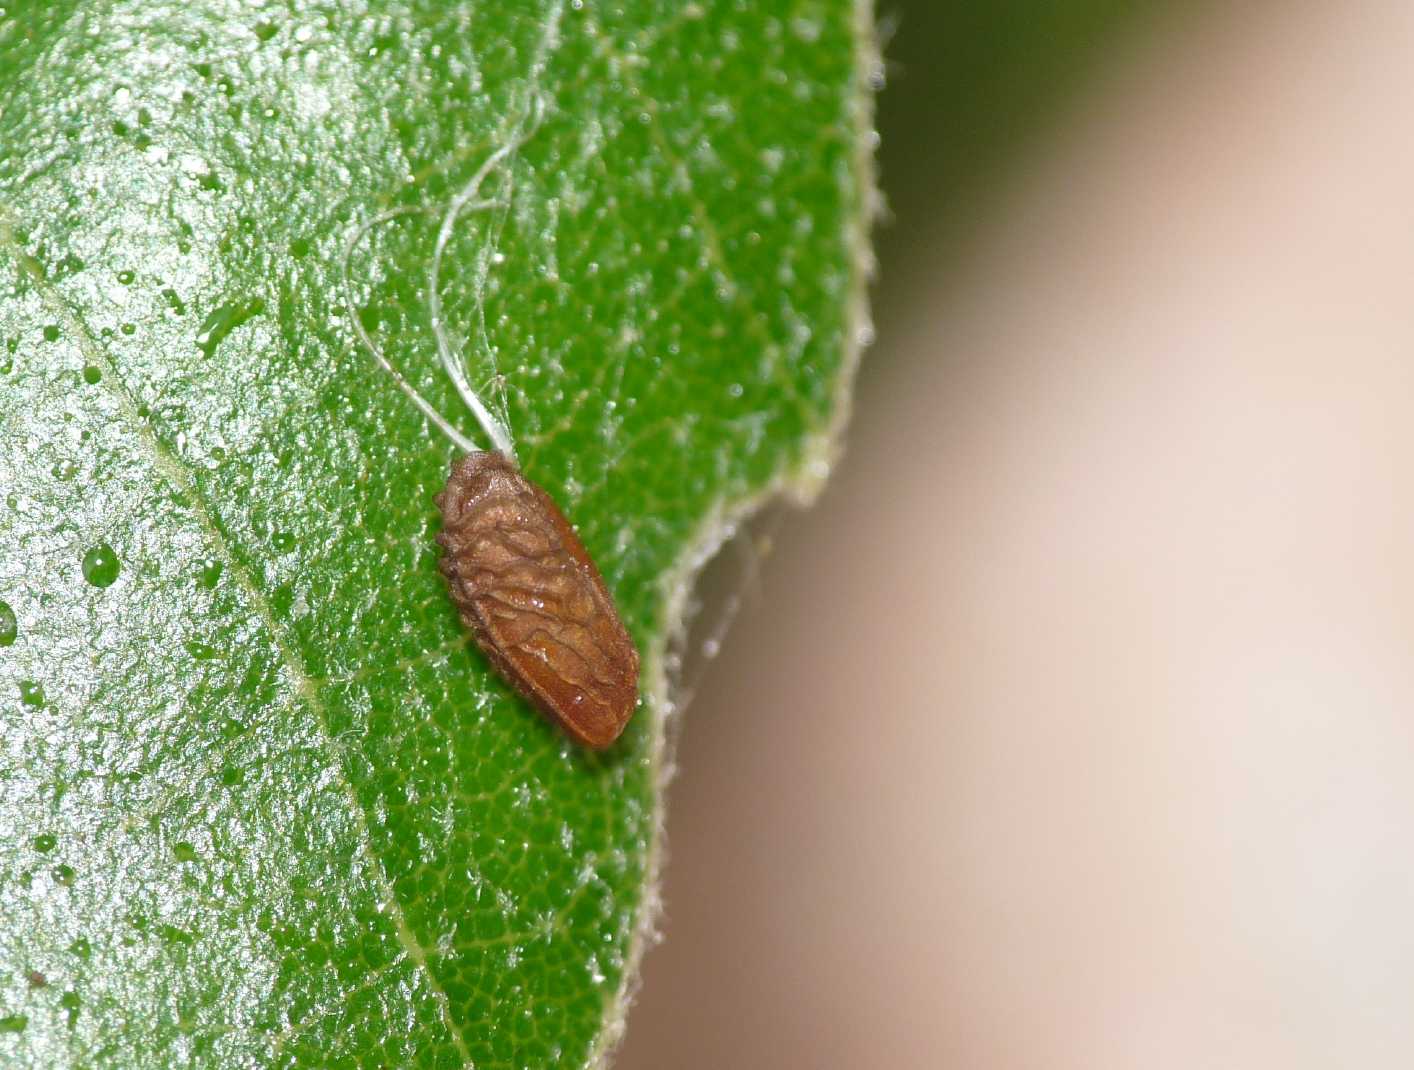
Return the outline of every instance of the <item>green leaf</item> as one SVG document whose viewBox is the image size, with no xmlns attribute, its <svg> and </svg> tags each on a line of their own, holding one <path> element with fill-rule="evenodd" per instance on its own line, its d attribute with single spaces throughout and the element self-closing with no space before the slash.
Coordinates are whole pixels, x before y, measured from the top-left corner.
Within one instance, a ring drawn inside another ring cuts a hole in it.
<svg viewBox="0 0 1414 1070">
<path fill-rule="evenodd" d="M 798 0 L 783 17 L 746 3 L 414 2 L 235 4 L 211 0 L 17 0 L 0 8 L 0 923 L 0 1064 L 25 1067 L 575 1067 L 595 1063 L 615 1037 L 653 910 L 668 690 L 664 656 L 693 571 L 751 503 L 784 489 L 806 494 L 827 465 L 863 323 L 864 221 L 868 211 L 868 8 L 851 0 Z M 486 186 L 499 203 L 457 219 L 440 286 L 448 327 L 515 435 L 522 467 L 561 503 L 604 573 L 644 657 L 644 703 L 621 743 L 601 755 L 578 749 L 511 694 L 464 635 L 437 572 L 433 500 L 456 453 L 356 342 L 339 287 L 340 252 L 351 230 L 386 209 L 412 209 L 374 229 L 348 265 L 362 323 L 441 411 L 484 443 L 437 363 L 427 309 L 429 256 L 448 200 L 517 131 L 529 136 Z"/>
</svg>

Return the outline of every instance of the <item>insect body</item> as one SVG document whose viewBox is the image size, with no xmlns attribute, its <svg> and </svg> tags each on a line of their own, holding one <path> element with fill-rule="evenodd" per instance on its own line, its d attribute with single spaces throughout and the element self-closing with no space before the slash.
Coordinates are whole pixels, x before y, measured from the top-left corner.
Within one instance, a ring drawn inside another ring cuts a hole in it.
<svg viewBox="0 0 1414 1070">
<path fill-rule="evenodd" d="M 636 705 L 639 658 L 599 573 L 568 522 L 546 492 L 527 479 L 502 453 L 475 451 L 455 461 L 446 489 L 436 499 L 443 516 L 443 530 L 436 539 L 446 553 L 439 563 L 462 619 L 494 666 L 529 700 L 580 742 L 597 749 L 611 744 L 621 733 Z"/>
<path fill-rule="evenodd" d="M 496 449 L 481 452 L 393 367 L 354 314 L 350 320 L 364 347 L 427 417 L 467 454 L 454 461 L 446 488 L 435 498 L 444 522 L 437 540 L 445 553 L 439 564 L 461 618 L 490 662 L 521 694 L 580 743 L 599 749 L 616 741 L 636 708 L 639 656 L 601 576 L 575 532 L 548 494 L 524 475 L 514 461 L 510 435 L 473 390 L 464 363 L 443 325 L 438 280 L 443 253 L 459 213 L 491 207 L 498 202 L 477 199 L 482 181 L 529 135 L 521 135 L 493 153 L 450 203 L 439 230 L 428 278 L 432 327 L 442 365 Z M 398 209 L 370 220 L 350 234 L 342 261 L 345 296 L 349 307 L 348 265 L 355 246 L 374 225 L 408 209 Z"/>
</svg>

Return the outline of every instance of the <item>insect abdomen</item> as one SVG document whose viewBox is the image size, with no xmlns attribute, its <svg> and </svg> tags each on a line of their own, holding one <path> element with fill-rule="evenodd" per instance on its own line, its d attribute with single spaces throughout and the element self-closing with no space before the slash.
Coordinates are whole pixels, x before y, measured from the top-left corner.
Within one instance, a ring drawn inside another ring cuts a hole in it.
<svg viewBox="0 0 1414 1070">
<path fill-rule="evenodd" d="M 454 463 L 446 488 L 436 499 L 443 516 L 443 531 L 436 537 L 445 552 L 439 564 L 461 618 L 493 665 L 525 697 L 580 742 L 595 748 L 606 747 L 619 737 L 637 704 L 638 654 L 597 569 L 554 501 L 500 452 L 471 452 Z"/>
</svg>

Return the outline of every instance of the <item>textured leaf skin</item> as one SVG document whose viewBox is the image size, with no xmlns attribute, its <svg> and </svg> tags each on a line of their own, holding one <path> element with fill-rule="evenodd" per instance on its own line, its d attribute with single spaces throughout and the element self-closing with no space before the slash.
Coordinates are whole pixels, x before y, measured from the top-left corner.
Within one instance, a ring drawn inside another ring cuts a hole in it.
<svg viewBox="0 0 1414 1070">
<path fill-rule="evenodd" d="M 510 133 L 534 90 L 550 107 L 498 186 L 510 209 L 466 217 L 448 253 L 447 321 L 476 353 L 497 352 L 521 463 L 576 523 L 645 657 L 645 680 L 660 679 L 673 576 L 712 515 L 803 468 L 836 418 L 859 286 L 861 17 L 846 0 L 801 0 L 783 17 L 769 4 L 370 2 L 240 4 L 215 0 L 8 0 L 0 17 L 0 796 L 0 1061 L 5 1067 L 582 1067 L 599 1057 L 631 968 L 655 858 L 662 709 L 646 708 L 602 755 L 574 746 L 501 683 L 464 634 L 436 569 L 434 504 L 454 452 L 354 344 L 337 286 L 339 249 L 350 226 L 391 205 L 439 206 Z M 412 214 L 379 230 L 351 265 L 364 320 L 437 405 L 473 431 L 433 360 L 423 284 L 436 218 Z"/>
</svg>

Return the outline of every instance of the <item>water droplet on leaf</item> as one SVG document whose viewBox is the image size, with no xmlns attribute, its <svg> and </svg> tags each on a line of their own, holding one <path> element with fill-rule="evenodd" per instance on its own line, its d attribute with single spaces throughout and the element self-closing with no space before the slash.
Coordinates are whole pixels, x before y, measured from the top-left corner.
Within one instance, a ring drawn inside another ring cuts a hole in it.
<svg viewBox="0 0 1414 1070">
<path fill-rule="evenodd" d="M 198 640 L 188 640 L 182 645 L 195 660 L 211 660 L 217 657 L 220 652 L 213 646 Z"/>
<path fill-rule="evenodd" d="M 196 339 L 197 346 L 208 359 L 212 357 L 223 340 L 234 330 L 265 309 L 265 301 L 260 298 L 227 302 L 213 310 L 202 323 Z"/>
<path fill-rule="evenodd" d="M 175 926 L 164 923 L 158 927 L 158 934 L 165 943 L 171 946 L 177 946 L 190 947 L 195 941 L 195 936 L 190 933 Z"/>
<path fill-rule="evenodd" d="M 223 567 L 222 562 L 208 557 L 199 562 L 198 582 L 205 588 L 213 589 L 219 581 Z"/>
<path fill-rule="evenodd" d="M 59 999 L 60 1006 L 68 1012 L 68 1025 L 72 1028 L 76 1023 L 79 1010 L 81 1006 L 81 1000 L 77 993 L 71 990 L 63 993 Z"/>
<path fill-rule="evenodd" d="M 95 587 L 105 588 L 113 584 L 117 578 L 121 568 L 119 560 L 113 548 L 106 543 L 101 543 L 86 552 L 82 561 L 82 569 L 85 579 Z"/>
</svg>

